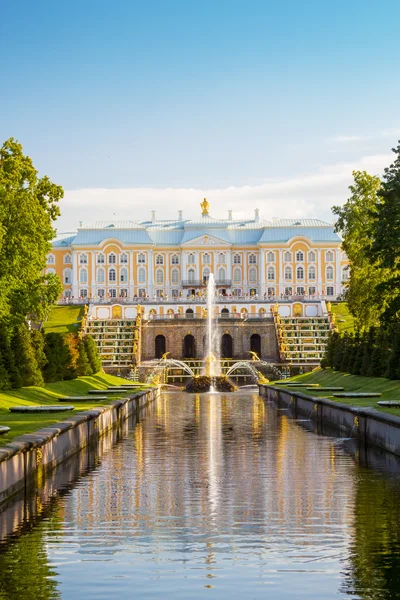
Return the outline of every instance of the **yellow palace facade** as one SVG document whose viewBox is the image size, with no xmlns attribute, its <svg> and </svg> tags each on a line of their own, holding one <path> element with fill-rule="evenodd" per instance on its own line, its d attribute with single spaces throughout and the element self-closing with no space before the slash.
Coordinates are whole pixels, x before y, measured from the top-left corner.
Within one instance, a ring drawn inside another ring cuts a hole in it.
<svg viewBox="0 0 400 600">
<path fill-rule="evenodd" d="M 70 301 L 88 300 L 103 303 L 120 299 L 124 302 L 137 302 L 144 298 L 150 301 L 170 301 L 203 296 L 210 273 L 214 273 L 218 292 L 222 298 L 253 299 L 306 298 L 334 300 L 340 295 L 349 276 L 348 260 L 341 248 L 341 240 L 331 224 L 315 219 L 283 219 L 270 222 L 261 218 L 257 208 L 252 218 L 234 219 L 230 210 L 226 219 L 215 219 L 209 213 L 209 204 L 205 201 L 201 204 L 202 214 L 195 220 L 185 219 L 181 210 L 176 219 L 158 220 L 154 211 L 149 221 L 99 222 L 80 226 L 77 231 L 57 235 L 47 259 L 47 272 L 57 272 L 63 283 L 63 299 Z"/>
</svg>

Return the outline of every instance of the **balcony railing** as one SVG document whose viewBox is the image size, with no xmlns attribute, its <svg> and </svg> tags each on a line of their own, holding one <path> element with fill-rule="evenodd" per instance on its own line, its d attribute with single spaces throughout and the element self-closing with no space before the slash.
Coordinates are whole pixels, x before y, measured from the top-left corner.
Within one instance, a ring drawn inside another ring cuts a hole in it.
<svg viewBox="0 0 400 600">
<path fill-rule="evenodd" d="M 202 280 L 182 280 L 181 284 L 183 288 L 202 288 L 207 287 L 208 283 L 207 278 Z M 228 288 L 232 286 L 232 280 L 224 279 L 215 279 L 215 285 L 218 287 L 224 287 Z"/>
</svg>

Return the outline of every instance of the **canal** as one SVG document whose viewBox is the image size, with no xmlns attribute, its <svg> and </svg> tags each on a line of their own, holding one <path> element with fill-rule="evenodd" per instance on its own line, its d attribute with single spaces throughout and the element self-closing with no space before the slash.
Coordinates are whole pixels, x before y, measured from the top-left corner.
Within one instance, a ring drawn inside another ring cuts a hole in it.
<svg viewBox="0 0 400 600">
<path fill-rule="evenodd" d="M 167 392 L 146 409 L 139 423 L 128 423 L 117 440 L 114 433 L 103 439 L 100 451 L 83 453 L 59 469 L 56 477 L 30 498 L 18 498 L 0 509 L 0 600 L 29 599 L 222 598 L 324 599 L 353 598 L 383 600 L 400 597 L 400 465 L 394 456 L 358 448 L 354 440 L 313 434 L 311 422 L 290 420 L 286 412 L 250 393 L 238 392 L 226 395 L 193 395 Z"/>
</svg>

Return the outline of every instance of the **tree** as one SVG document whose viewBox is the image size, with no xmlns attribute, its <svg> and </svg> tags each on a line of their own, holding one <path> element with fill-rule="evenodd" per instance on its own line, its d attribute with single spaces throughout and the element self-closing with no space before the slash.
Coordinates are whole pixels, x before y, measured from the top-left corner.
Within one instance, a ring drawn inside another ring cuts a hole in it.
<svg viewBox="0 0 400 600">
<path fill-rule="evenodd" d="M 396 324 L 393 328 L 393 341 L 391 346 L 387 369 L 385 376 L 391 379 L 400 379 L 400 324 Z"/>
<path fill-rule="evenodd" d="M 86 352 L 85 345 L 83 340 L 79 339 L 78 344 L 78 348 L 79 354 L 76 371 L 78 376 L 83 376 L 92 375 L 93 371 L 91 366 Z"/>
<path fill-rule="evenodd" d="M 373 241 L 370 247 L 369 256 L 375 268 L 381 275 L 381 281 L 378 287 L 378 292 L 385 297 L 386 301 L 382 317 L 385 322 L 400 321 L 400 141 L 397 148 L 392 149 L 396 156 L 393 163 L 385 169 L 382 184 L 377 194 L 377 202 L 372 213 L 372 228 L 371 232 Z"/>
<path fill-rule="evenodd" d="M 378 199 L 378 194 L 381 184 L 379 177 L 369 175 L 364 171 L 353 171 L 354 184 L 350 186 L 351 196 L 342 207 L 334 206 L 332 210 L 338 217 L 335 227 L 336 231 L 341 233 L 343 237 L 343 247 L 351 263 L 350 277 L 345 294 L 345 298 L 348 304 L 350 312 L 355 316 L 357 328 L 368 328 L 375 323 L 382 309 L 382 297 L 377 296 L 376 289 L 387 275 L 387 270 L 378 270 L 371 262 L 371 249 L 374 222 L 373 215 Z"/>
<path fill-rule="evenodd" d="M 92 336 L 86 335 L 84 339 L 85 348 L 89 362 L 91 366 L 93 373 L 96 373 L 100 371 L 102 367 L 102 365 L 97 346 Z"/>
<path fill-rule="evenodd" d="M 21 377 L 21 386 L 42 386 L 44 382 L 42 374 L 37 361 L 34 347 L 32 343 L 32 339 L 26 322 L 21 321 L 15 325 L 12 342 L 15 358 L 15 362 Z"/>
<path fill-rule="evenodd" d="M 59 279 L 53 275 L 43 275 L 46 264 L 46 257 L 51 247 L 51 241 L 54 236 L 53 223 L 59 214 L 58 202 L 63 196 L 62 188 L 52 183 L 48 177 L 39 178 L 30 158 L 24 155 L 20 144 L 11 137 L 0 149 L 0 318 L 9 314 L 33 315 L 40 320 L 45 316 L 49 305 L 57 299 L 61 289 Z"/>
<path fill-rule="evenodd" d="M 52 332 L 45 335 L 45 345 L 44 349 L 47 361 L 44 370 L 45 382 L 53 382 L 65 379 L 70 379 L 74 377 L 70 367 L 72 358 L 72 355 L 65 334 Z"/>
<path fill-rule="evenodd" d="M 22 387 L 22 379 L 16 364 L 15 355 L 12 345 L 13 326 L 10 318 L 0 320 L 0 354 L 3 366 L 7 374 L 3 381 L 3 389 L 18 388 Z"/>
</svg>

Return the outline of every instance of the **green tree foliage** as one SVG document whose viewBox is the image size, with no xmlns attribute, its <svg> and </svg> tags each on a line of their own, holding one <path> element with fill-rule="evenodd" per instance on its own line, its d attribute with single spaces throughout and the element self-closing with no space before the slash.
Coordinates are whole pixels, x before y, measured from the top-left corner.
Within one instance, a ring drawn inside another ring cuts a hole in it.
<svg viewBox="0 0 400 600">
<path fill-rule="evenodd" d="M 53 275 L 42 275 L 46 264 L 46 257 L 51 247 L 50 243 L 54 235 L 53 223 L 59 214 L 58 202 L 63 196 L 62 188 L 52 183 L 48 177 L 39 178 L 30 158 L 24 155 L 20 144 L 11 138 L 4 143 L 0 150 L 0 318 L 13 313 L 24 316 L 31 314 L 42 320 L 47 313 L 49 305 L 57 299 L 62 287 L 58 277 Z"/>
<path fill-rule="evenodd" d="M 21 321 L 15 325 L 13 335 L 12 342 L 16 365 L 20 374 L 22 386 L 42 386 L 44 382 L 43 377 L 36 358 L 36 354 L 33 346 L 29 329 L 27 323 Z"/>
<path fill-rule="evenodd" d="M 372 223 L 371 234 L 373 241 L 370 247 L 369 257 L 376 270 L 380 275 L 381 281 L 378 287 L 378 293 L 385 298 L 385 309 L 381 318 L 387 323 L 400 321 L 400 141 L 397 148 L 392 149 L 396 156 L 393 163 L 385 169 L 382 184 L 377 194 L 377 201 L 371 212 L 372 216 Z"/>
<path fill-rule="evenodd" d="M 86 335 L 84 338 L 85 350 L 93 373 L 96 373 L 100 371 L 102 367 L 101 361 L 98 350 L 97 346 L 92 336 Z"/>
<path fill-rule="evenodd" d="M 2 384 L 3 389 L 20 388 L 23 384 L 21 376 L 18 369 L 15 357 L 15 354 L 12 342 L 13 332 L 13 325 L 12 320 L 9 318 L 0 320 L 0 354 L 3 365 L 7 373 L 7 375 L 3 381 Z"/>
<path fill-rule="evenodd" d="M 387 365 L 387 370 L 385 374 L 389 379 L 400 379 L 400 324 L 396 324 L 396 326 L 392 327 L 392 341 L 390 350 L 389 359 Z"/>
<path fill-rule="evenodd" d="M 35 353 L 37 362 L 42 372 L 47 362 L 47 358 L 45 352 L 45 342 L 44 333 L 34 328 L 31 332 L 31 339 L 32 343 Z"/>
<path fill-rule="evenodd" d="M 69 344 L 64 334 L 56 333 L 51 333 L 45 334 L 45 347 L 44 349 L 47 361 L 44 370 L 44 377 L 46 382 L 53 382 L 61 380 L 73 378 L 75 375 L 71 367 L 72 359 L 72 355 Z"/>
<path fill-rule="evenodd" d="M 381 184 L 379 177 L 369 175 L 364 171 L 353 171 L 354 184 L 350 186 L 351 196 L 343 206 L 334 206 L 332 210 L 338 217 L 335 227 L 343 236 L 343 247 L 351 263 L 350 278 L 345 294 L 349 309 L 355 318 L 358 328 L 368 328 L 375 323 L 383 309 L 382 296 L 378 296 L 376 292 L 377 287 L 387 275 L 387 270 L 378 270 L 371 262 L 371 248 L 373 237 L 374 220 L 372 215 L 378 201 L 378 195 Z"/>
<path fill-rule="evenodd" d="M 77 363 L 76 370 L 78 376 L 83 376 L 92 375 L 93 371 L 89 361 L 87 353 L 85 348 L 85 344 L 83 340 L 79 339 L 77 346 L 79 354 Z"/>
</svg>

